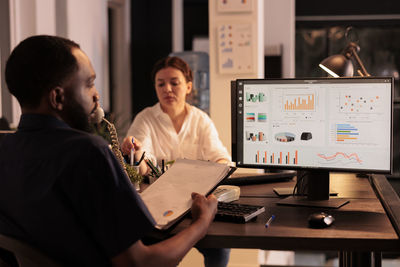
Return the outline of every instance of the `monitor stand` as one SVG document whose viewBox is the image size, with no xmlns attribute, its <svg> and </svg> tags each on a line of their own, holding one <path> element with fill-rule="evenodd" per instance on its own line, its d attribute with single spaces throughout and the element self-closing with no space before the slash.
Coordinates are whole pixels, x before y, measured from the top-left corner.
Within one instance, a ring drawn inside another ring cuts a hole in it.
<svg viewBox="0 0 400 267">
<path fill-rule="evenodd" d="M 348 203 L 350 201 L 346 199 L 334 198 L 329 198 L 330 194 L 329 187 L 329 171 L 319 170 L 312 169 L 314 170 L 300 171 L 297 172 L 298 186 L 298 195 L 288 197 L 282 200 L 277 203 L 279 205 L 300 206 L 315 207 L 334 208 L 338 208 Z"/>
</svg>

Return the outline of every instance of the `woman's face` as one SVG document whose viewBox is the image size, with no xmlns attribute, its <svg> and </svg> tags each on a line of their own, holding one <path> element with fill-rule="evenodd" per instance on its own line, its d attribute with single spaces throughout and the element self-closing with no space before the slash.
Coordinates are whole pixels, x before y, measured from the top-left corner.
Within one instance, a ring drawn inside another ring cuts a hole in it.
<svg viewBox="0 0 400 267">
<path fill-rule="evenodd" d="M 176 110 L 180 108 L 184 107 L 187 95 L 191 92 L 192 88 L 192 82 L 187 82 L 182 72 L 175 68 L 171 67 L 167 67 L 158 71 L 155 76 L 155 85 L 157 96 L 161 105 L 163 109 L 171 109 Z"/>
</svg>

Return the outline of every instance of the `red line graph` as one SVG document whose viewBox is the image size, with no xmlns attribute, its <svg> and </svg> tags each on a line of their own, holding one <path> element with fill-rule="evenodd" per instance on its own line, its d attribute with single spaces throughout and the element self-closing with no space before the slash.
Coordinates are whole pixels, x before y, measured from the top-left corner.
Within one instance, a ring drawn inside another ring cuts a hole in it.
<svg viewBox="0 0 400 267">
<path fill-rule="evenodd" d="M 352 153 L 348 155 L 346 153 L 340 152 L 336 152 L 334 155 L 330 156 L 326 156 L 322 154 L 316 154 L 320 157 L 326 160 L 332 160 L 336 158 L 336 157 L 340 155 L 347 159 L 351 159 L 353 156 L 358 163 L 362 163 L 362 161 L 358 156 L 356 153 Z"/>
</svg>

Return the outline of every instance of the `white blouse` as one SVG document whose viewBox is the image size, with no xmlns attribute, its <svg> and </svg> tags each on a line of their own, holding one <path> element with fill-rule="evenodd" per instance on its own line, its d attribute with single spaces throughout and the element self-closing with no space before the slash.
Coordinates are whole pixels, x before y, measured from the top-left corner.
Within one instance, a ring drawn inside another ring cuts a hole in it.
<svg viewBox="0 0 400 267">
<path fill-rule="evenodd" d="M 162 159 L 166 162 L 180 158 L 194 159 L 216 161 L 222 159 L 231 160 L 229 153 L 220 140 L 214 124 L 207 114 L 196 107 L 186 104 L 187 114 L 179 133 L 177 133 L 169 116 L 163 112 L 159 102 L 153 106 L 146 108 L 136 116 L 127 133 L 127 136 L 133 136 L 142 143 L 143 149 L 146 153 L 146 157 L 159 164 L 159 166 Z"/>
</svg>

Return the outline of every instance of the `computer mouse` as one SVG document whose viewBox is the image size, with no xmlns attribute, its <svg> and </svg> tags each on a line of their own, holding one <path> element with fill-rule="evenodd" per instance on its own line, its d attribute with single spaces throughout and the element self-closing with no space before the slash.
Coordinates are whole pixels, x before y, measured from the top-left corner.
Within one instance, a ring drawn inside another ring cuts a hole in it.
<svg viewBox="0 0 400 267">
<path fill-rule="evenodd" d="M 314 213 L 309 216 L 308 219 L 309 226 L 312 228 L 323 228 L 328 227 L 333 224 L 333 223 L 335 220 L 333 216 L 328 214 L 324 212 L 317 212 L 319 213 Z"/>
</svg>

